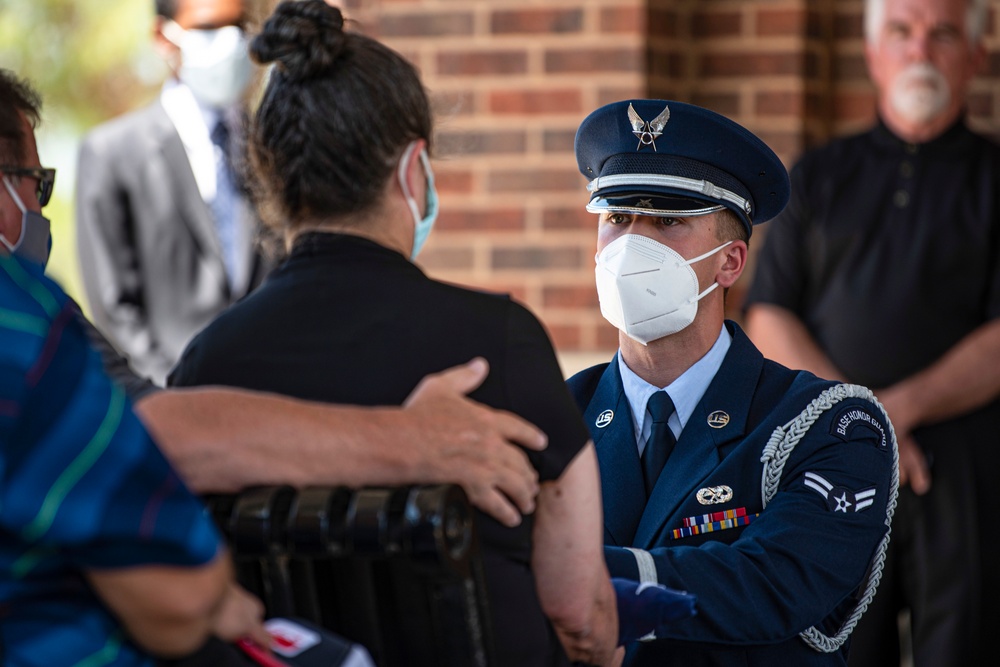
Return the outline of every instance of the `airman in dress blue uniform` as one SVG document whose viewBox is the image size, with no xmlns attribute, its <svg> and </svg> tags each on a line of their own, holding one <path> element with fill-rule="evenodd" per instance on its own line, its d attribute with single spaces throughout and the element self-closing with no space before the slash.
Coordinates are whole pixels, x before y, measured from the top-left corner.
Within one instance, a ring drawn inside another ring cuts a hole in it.
<svg viewBox="0 0 1000 667">
<path fill-rule="evenodd" d="M 686 104 L 660 100 L 630 100 L 603 106 L 584 120 L 575 139 L 579 169 L 590 181 L 588 211 L 600 214 L 596 278 L 602 314 L 619 329 L 620 350 L 611 362 L 585 370 L 568 380 L 597 446 L 603 489 L 605 556 L 612 575 L 654 582 L 696 594 L 699 614 L 628 647 L 625 665 L 845 665 L 850 633 L 874 593 L 881 574 L 898 484 L 897 451 L 891 424 L 873 394 L 862 386 L 832 383 L 764 359 L 736 323 L 724 320 L 724 293 L 743 273 L 752 226 L 776 215 L 788 201 L 788 174 L 774 153 L 752 133 L 716 113 Z"/>
</svg>

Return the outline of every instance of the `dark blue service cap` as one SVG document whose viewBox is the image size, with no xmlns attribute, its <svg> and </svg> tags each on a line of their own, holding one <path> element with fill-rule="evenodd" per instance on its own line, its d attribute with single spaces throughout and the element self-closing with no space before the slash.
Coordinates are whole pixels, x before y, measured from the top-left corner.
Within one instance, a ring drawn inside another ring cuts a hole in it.
<svg viewBox="0 0 1000 667">
<path fill-rule="evenodd" d="M 576 134 L 575 150 L 580 171 L 588 178 L 591 198 L 586 210 L 593 212 L 625 212 L 664 216 L 688 216 L 708 214 L 726 207 L 738 214 L 750 233 L 753 225 L 765 222 L 779 213 L 788 201 L 790 188 L 786 169 L 771 149 L 753 134 L 738 124 L 712 111 L 680 102 L 638 99 L 616 102 L 597 109 L 582 122 Z"/>
</svg>

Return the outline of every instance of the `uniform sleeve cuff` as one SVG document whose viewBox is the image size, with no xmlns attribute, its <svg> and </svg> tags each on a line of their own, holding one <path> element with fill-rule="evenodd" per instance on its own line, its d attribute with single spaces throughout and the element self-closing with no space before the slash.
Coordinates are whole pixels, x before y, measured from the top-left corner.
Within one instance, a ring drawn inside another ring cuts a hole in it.
<svg viewBox="0 0 1000 667">
<path fill-rule="evenodd" d="M 658 579 L 654 561 L 650 553 L 641 549 L 610 547 L 605 547 L 604 552 L 606 563 L 611 576 L 637 580 L 643 583 L 658 584 Z"/>
</svg>

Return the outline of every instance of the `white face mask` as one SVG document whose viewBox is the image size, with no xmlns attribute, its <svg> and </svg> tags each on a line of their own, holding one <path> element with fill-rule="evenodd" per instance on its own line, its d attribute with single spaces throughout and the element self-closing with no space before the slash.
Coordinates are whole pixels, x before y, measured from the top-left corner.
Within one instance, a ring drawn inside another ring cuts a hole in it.
<svg viewBox="0 0 1000 667">
<path fill-rule="evenodd" d="M 163 23 L 163 35 L 181 50 L 181 65 L 177 76 L 192 92 L 199 103 L 212 108 L 224 108 L 236 103 L 245 91 L 251 79 L 252 67 L 248 54 L 246 37 L 241 29 L 235 26 L 228 26 L 213 30 L 185 30 L 171 20 Z"/>
<path fill-rule="evenodd" d="M 626 234 L 613 241 L 596 256 L 596 283 L 602 314 L 610 323 L 630 337 L 643 344 L 681 331 L 693 322 L 697 313 L 697 302 L 717 287 L 716 282 L 699 294 L 698 279 L 691 265 L 711 256 L 733 242 L 727 242 L 700 256 L 687 260 L 667 246 L 641 235 Z"/>
</svg>

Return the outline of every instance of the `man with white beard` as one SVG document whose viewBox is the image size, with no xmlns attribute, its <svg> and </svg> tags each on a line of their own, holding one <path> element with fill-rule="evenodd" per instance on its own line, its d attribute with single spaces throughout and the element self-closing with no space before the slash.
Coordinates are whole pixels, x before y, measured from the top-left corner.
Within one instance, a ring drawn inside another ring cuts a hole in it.
<svg viewBox="0 0 1000 667">
<path fill-rule="evenodd" d="M 765 355 L 789 367 L 809 369 L 820 376 L 872 386 L 890 416 L 898 437 L 901 489 L 884 582 L 854 635 L 850 657 L 851 666 L 899 664 L 898 611 L 909 609 L 915 666 L 989 664 L 993 643 L 986 634 L 1000 622 L 1000 571 L 994 566 L 1000 535 L 991 525 L 1000 512 L 1000 495 L 995 491 L 1000 463 L 1000 371 L 1000 147 L 968 130 L 963 118 L 969 82 L 986 61 L 981 36 L 988 15 L 986 0 L 866 0 L 866 61 L 878 93 L 876 126 L 864 134 L 837 140 L 805 155 L 793 171 L 790 206 L 772 222 L 747 301 L 747 332 Z"/>
</svg>

